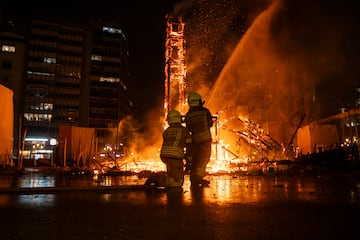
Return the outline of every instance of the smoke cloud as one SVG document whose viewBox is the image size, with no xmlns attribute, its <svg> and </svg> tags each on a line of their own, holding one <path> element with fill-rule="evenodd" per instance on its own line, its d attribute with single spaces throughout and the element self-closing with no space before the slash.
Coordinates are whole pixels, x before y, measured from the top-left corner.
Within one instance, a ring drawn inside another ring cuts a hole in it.
<svg viewBox="0 0 360 240">
<path fill-rule="evenodd" d="M 125 155 L 128 161 L 147 160 L 151 160 L 152 162 L 159 161 L 160 164 L 159 152 L 162 142 L 163 119 L 159 118 L 161 115 L 161 111 L 152 110 L 146 113 L 143 119 L 137 120 L 131 117 L 127 117 L 119 123 L 119 134 L 126 146 L 126 151 Z"/>
</svg>

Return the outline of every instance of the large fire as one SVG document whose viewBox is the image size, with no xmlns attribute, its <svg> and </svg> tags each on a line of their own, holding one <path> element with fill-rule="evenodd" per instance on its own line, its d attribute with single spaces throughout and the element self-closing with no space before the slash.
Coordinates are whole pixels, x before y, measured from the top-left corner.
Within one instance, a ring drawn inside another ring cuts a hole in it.
<svg viewBox="0 0 360 240">
<path fill-rule="evenodd" d="M 215 123 L 212 129 L 213 142 L 211 159 L 207 167 L 207 173 L 212 174 L 241 172 L 246 173 L 253 171 L 267 171 L 277 163 L 272 160 L 285 159 L 285 154 L 284 147 L 282 146 L 273 139 L 258 125 L 245 118 L 238 117 L 234 119 L 241 124 L 241 128 L 237 129 L 229 129 L 226 125 L 230 120 L 220 121 L 218 116 L 213 117 Z M 119 156 L 114 162 L 114 158 L 100 161 L 105 171 L 115 169 L 137 173 L 144 171 L 152 171 L 157 172 L 166 171 L 166 165 L 160 161 L 159 151 L 161 142 L 151 148 L 147 148 L 147 152 L 141 152 L 137 153 L 131 150 L 127 151 L 123 156 Z M 232 133 L 229 136 L 225 136 L 224 132 Z M 228 143 L 225 142 L 234 142 L 234 146 Z"/>
<path fill-rule="evenodd" d="M 209 100 L 210 105 L 208 108 L 212 111 L 216 111 L 214 118 L 215 123 L 212 130 L 213 140 L 211 160 L 207 167 L 207 173 L 224 173 L 237 172 L 241 171 L 246 172 L 250 171 L 255 162 L 258 168 L 264 161 L 273 160 L 285 159 L 284 151 L 284 147 L 270 136 L 260 125 L 243 116 L 242 112 L 236 113 L 236 109 L 228 110 L 231 114 L 219 114 L 224 111 L 223 106 L 227 106 L 235 100 L 222 95 L 218 90 L 229 92 L 225 89 L 218 86 L 223 80 L 219 79 L 217 84 L 215 85 Z M 164 85 L 165 87 L 164 110 L 165 114 L 171 109 L 178 109 L 183 115 L 185 112 L 186 100 L 185 95 L 188 91 L 185 81 L 186 74 L 185 57 L 185 24 L 181 17 L 174 18 L 167 14 L 166 19 L 167 22 L 166 27 L 165 77 Z M 141 153 L 134 151 L 129 152 L 126 157 L 117 160 L 116 166 L 123 170 L 138 172 L 146 170 L 157 171 L 165 171 L 166 167 L 160 160 L 159 153 L 161 141 L 152 148 L 146 148 L 146 155 L 143 148 Z M 231 68 L 231 63 L 224 67 L 225 70 Z M 269 15 L 268 11 L 264 11 L 265 16 Z M 200 89 L 191 89 L 197 91 Z M 220 78 L 224 78 L 221 74 Z"/>
<path fill-rule="evenodd" d="M 211 85 L 207 75 L 202 76 L 201 72 L 213 73 L 208 60 L 216 57 L 217 49 L 224 42 L 216 42 L 214 35 L 225 34 L 226 28 L 216 27 L 221 17 L 218 11 L 201 12 L 211 4 L 202 4 L 200 14 L 196 13 L 194 24 L 187 39 L 190 43 L 186 50 L 187 58 L 185 69 L 185 24 L 181 18 L 175 20 L 167 16 L 167 30 L 166 49 L 164 114 L 170 109 L 178 109 L 183 115 L 186 107 L 184 93 L 192 91 L 199 92 L 206 101 L 205 105 L 212 113 L 216 122 L 212 130 L 213 134 L 212 156 L 207 168 L 208 173 L 250 172 L 261 170 L 269 171 L 275 167 L 279 169 L 279 161 L 293 159 L 300 150 L 291 143 L 306 115 L 308 123 L 315 118 L 316 85 L 324 72 L 331 75 L 333 68 L 319 69 L 327 65 L 316 61 L 312 52 L 306 48 L 309 42 L 301 43 L 300 41 L 307 33 L 300 28 L 292 28 L 291 23 L 279 21 L 284 14 L 283 1 L 277 0 L 271 2 L 251 23 L 233 49 L 220 73 Z M 157 141 L 152 138 L 146 143 L 142 143 L 140 148 L 130 150 L 124 158 L 118 159 L 121 169 L 137 172 L 145 170 L 164 171 L 166 166 L 160 161 L 159 152 L 161 144 L 161 131 L 164 129 L 158 128 Z M 224 9 L 226 23 L 232 22 L 227 17 L 234 13 Z M 321 59 L 335 59 L 325 52 Z M 200 62 L 204 62 L 207 67 L 200 66 Z M 151 147 L 145 147 L 150 141 Z M 215 18 L 211 14 L 219 14 Z M 308 145 L 312 148 L 312 141 Z M 307 26 L 310 30 L 313 26 Z"/>
</svg>

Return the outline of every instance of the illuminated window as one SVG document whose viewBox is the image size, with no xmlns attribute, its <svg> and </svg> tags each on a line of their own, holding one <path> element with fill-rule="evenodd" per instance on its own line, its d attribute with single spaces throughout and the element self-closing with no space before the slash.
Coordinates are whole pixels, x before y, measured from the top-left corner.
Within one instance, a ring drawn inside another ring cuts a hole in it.
<svg viewBox="0 0 360 240">
<path fill-rule="evenodd" d="M 109 27 L 103 27 L 103 32 L 116 33 L 120 33 L 121 35 L 122 31 L 121 29 L 120 29 Z"/>
<path fill-rule="evenodd" d="M 51 103 L 42 103 L 43 105 L 43 109 L 46 110 L 52 110 L 53 108 L 53 104 Z"/>
<path fill-rule="evenodd" d="M 41 75 L 50 76 L 55 76 L 55 74 L 51 73 L 39 72 L 27 71 L 27 74 Z"/>
<path fill-rule="evenodd" d="M 2 46 L 1 50 L 4 52 L 15 52 L 15 46 L 3 45 Z"/>
<path fill-rule="evenodd" d="M 31 109 L 38 110 L 52 110 L 53 108 L 53 104 L 51 103 L 36 103 L 38 104 L 34 104 L 30 106 Z"/>
<path fill-rule="evenodd" d="M 52 114 L 40 114 L 28 113 L 24 113 L 24 118 L 28 121 L 39 121 L 37 122 L 44 121 L 48 121 L 50 122 L 52 118 Z"/>
<path fill-rule="evenodd" d="M 102 57 L 99 55 L 92 55 L 91 58 L 91 60 L 98 61 L 102 61 Z"/>
<path fill-rule="evenodd" d="M 75 122 L 76 120 L 76 118 L 71 116 L 68 116 L 67 119 L 68 122 Z"/>
<path fill-rule="evenodd" d="M 106 77 L 100 77 L 100 82 L 119 82 L 120 80 L 120 78 Z"/>
<path fill-rule="evenodd" d="M 45 56 L 44 61 L 46 63 L 55 64 L 56 63 L 56 59 L 54 58 L 46 58 Z"/>
<path fill-rule="evenodd" d="M 120 80 L 120 83 L 124 90 L 128 90 L 127 89 L 126 85 L 122 82 Z"/>
</svg>

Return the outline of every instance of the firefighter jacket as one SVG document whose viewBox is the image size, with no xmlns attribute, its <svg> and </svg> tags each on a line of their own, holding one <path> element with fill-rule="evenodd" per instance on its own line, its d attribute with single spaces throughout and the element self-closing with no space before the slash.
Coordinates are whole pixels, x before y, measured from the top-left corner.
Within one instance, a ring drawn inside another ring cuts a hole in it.
<svg viewBox="0 0 360 240">
<path fill-rule="evenodd" d="M 186 158 L 191 155 L 191 136 L 189 131 L 183 126 L 179 123 L 172 123 L 163 133 L 163 141 L 160 153 L 160 157 L 163 158 L 169 158 L 182 159 Z"/>
<path fill-rule="evenodd" d="M 194 144 L 212 141 L 212 137 L 211 135 L 210 128 L 212 127 L 213 123 L 212 117 L 210 112 L 207 108 L 200 106 L 193 106 L 195 107 L 190 107 L 189 111 L 185 114 L 186 128 L 191 132 L 192 138 L 192 143 L 195 143 Z"/>
</svg>

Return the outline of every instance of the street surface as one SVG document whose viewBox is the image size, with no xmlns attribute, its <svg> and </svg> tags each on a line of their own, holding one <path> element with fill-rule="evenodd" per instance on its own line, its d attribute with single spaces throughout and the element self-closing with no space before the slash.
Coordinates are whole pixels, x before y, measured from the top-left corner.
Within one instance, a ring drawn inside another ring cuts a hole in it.
<svg viewBox="0 0 360 240">
<path fill-rule="evenodd" d="M 131 176 L 125 176 L 100 179 L 89 177 L 75 177 L 70 180 L 62 179 L 60 184 L 56 178 L 46 175 L 21 176 L 15 183 L 9 176 L 0 176 L 0 227 L 2 240 L 19 239 L 39 240 L 72 239 L 96 240 L 103 239 L 167 239 L 171 240 L 198 239 L 339 239 L 356 239 L 359 233 L 360 199 L 360 175 L 355 173 L 349 174 L 337 174 L 302 176 L 244 176 L 230 175 L 206 176 L 211 182 L 210 187 L 194 189 L 190 187 L 188 176 L 182 189 L 147 189 L 141 185 L 146 180 Z M 38 189 L 37 191 L 9 191 L 13 186 Z M 44 192 L 38 191 L 43 186 Z M 106 189 L 109 186 L 119 187 Z"/>
</svg>

